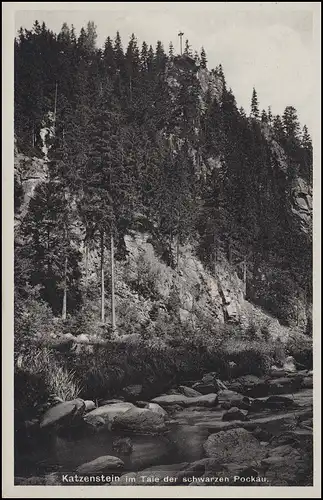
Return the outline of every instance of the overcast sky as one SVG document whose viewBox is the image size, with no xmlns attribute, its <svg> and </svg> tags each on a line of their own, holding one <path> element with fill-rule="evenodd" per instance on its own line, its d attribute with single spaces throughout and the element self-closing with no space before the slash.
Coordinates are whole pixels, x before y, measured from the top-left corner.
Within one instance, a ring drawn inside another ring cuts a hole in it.
<svg viewBox="0 0 323 500">
<path fill-rule="evenodd" d="M 310 10 L 301 10 L 283 2 L 262 4 L 261 8 L 242 2 L 204 2 L 200 3 L 158 2 L 151 3 L 135 2 L 131 3 L 117 2 L 94 4 L 83 2 L 66 4 L 77 10 L 62 10 L 64 4 L 42 3 L 44 9 L 49 5 L 50 10 L 25 10 L 17 11 L 15 17 L 15 27 L 17 31 L 21 25 L 29 30 L 36 18 L 39 22 L 45 21 L 46 25 L 55 32 L 59 31 L 63 22 L 74 25 L 77 32 L 91 20 L 97 25 L 98 39 L 98 46 L 102 46 L 107 36 L 114 37 L 118 29 L 120 33 L 125 47 L 133 31 L 141 44 L 143 40 L 155 46 L 157 39 L 161 40 L 167 51 L 169 42 L 173 42 L 175 49 L 179 51 L 179 30 L 184 31 L 184 39 L 188 38 L 193 50 L 200 50 L 203 45 L 207 54 L 209 70 L 222 62 L 228 86 L 232 87 L 238 106 L 242 106 L 249 112 L 252 87 L 257 89 L 260 108 L 266 108 L 271 105 L 273 114 L 282 114 L 285 107 L 291 105 L 296 106 L 301 124 L 305 123 L 312 129 L 313 119 L 312 115 L 314 86 L 313 15 Z M 33 8 L 30 3 L 28 9 Z"/>
</svg>

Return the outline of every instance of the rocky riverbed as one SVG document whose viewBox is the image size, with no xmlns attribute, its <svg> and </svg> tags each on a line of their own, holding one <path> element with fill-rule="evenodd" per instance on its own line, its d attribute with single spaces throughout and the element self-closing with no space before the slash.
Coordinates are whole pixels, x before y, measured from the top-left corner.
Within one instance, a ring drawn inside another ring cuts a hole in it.
<svg viewBox="0 0 323 500">
<path fill-rule="evenodd" d="M 140 386 L 129 387 L 120 398 L 103 401 L 98 404 L 80 399 L 64 402 L 58 401 L 43 414 L 40 420 L 25 422 L 24 444 L 19 443 L 19 436 L 16 437 L 15 484 L 80 485 L 76 478 L 103 475 L 107 478 L 103 484 L 136 485 L 259 485 L 263 486 L 312 485 L 313 409 L 312 386 L 312 371 L 274 370 L 264 378 L 248 376 L 229 381 L 220 381 L 215 373 L 208 373 L 200 381 L 188 381 L 148 401 L 140 401 Z"/>
</svg>

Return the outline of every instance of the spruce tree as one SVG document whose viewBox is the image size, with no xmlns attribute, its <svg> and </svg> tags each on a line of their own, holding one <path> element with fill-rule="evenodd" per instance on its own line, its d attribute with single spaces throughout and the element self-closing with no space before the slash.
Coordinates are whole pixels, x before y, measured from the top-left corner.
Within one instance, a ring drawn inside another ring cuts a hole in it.
<svg viewBox="0 0 323 500">
<path fill-rule="evenodd" d="M 203 47 L 202 46 L 200 58 L 201 60 L 200 67 L 204 69 L 207 67 L 207 60 L 205 51 Z"/>
<path fill-rule="evenodd" d="M 174 59 L 174 47 L 172 42 L 170 42 L 169 45 L 169 49 L 168 56 L 169 54 L 169 59 L 172 60 Z"/>
<path fill-rule="evenodd" d="M 253 88 L 252 96 L 251 101 L 251 112 L 250 116 L 256 119 L 260 118 L 259 117 L 259 113 L 258 100 L 257 94 L 255 88 Z"/>
</svg>

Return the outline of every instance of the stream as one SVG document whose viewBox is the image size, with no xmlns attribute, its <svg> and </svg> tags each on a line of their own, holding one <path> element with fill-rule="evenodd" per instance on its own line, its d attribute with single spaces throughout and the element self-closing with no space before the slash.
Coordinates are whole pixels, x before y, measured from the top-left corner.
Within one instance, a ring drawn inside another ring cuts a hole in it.
<svg viewBox="0 0 323 500">
<path fill-rule="evenodd" d="M 186 462 L 190 463 L 200 460 L 205 457 L 205 451 L 203 445 L 210 434 L 219 431 L 219 426 L 223 425 L 223 416 L 227 411 L 218 405 L 213 408 L 193 406 L 171 409 L 171 407 L 165 407 L 169 415 L 167 422 L 167 431 L 160 435 L 138 434 L 102 429 L 98 431 L 93 431 L 86 427 L 68 429 L 63 432 L 43 431 L 37 439 L 31 440 L 28 447 L 24 447 L 23 451 L 17 447 L 15 455 L 15 478 L 44 477 L 50 473 L 63 474 L 73 474 L 78 467 L 99 457 L 105 455 L 117 456 L 123 460 L 124 464 L 121 474 L 140 471 L 153 466 L 166 466 Z M 243 426 L 249 430 L 254 429 L 255 424 L 248 429 L 248 420 L 259 421 L 260 427 L 265 429 L 270 428 L 271 437 L 282 430 L 277 423 L 277 418 L 304 412 L 305 409 L 310 416 L 313 403 L 313 388 L 306 388 L 290 393 L 284 393 L 284 397 L 292 399 L 295 403 L 294 409 L 262 409 L 258 411 L 249 412 L 247 422 L 243 422 Z M 128 455 L 117 453 L 113 446 L 114 439 L 130 436 L 132 444 L 132 452 Z M 267 399 L 263 396 L 259 401 Z"/>
</svg>

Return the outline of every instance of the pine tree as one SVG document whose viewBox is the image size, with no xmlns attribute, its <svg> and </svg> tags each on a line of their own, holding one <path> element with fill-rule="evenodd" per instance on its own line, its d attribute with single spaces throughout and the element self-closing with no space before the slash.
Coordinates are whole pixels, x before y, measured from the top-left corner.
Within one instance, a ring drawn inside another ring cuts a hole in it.
<svg viewBox="0 0 323 500">
<path fill-rule="evenodd" d="M 174 59 L 174 47 L 172 42 L 170 42 L 169 45 L 169 59 L 172 60 Z"/>
<path fill-rule="evenodd" d="M 114 56 L 114 52 L 113 45 L 112 41 L 110 37 L 107 37 L 106 42 L 105 40 L 104 51 L 103 56 L 104 66 L 106 69 L 108 75 L 110 76 L 114 75 L 116 70 L 116 66 Z"/>
<path fill-rule="evenodd" d="M 300 134 L 300 125 L 298 120 L 297 113 L 296 109 L 292 106 L 287 106 L 284 111 L 283 116 L 283 123 L 286 139 L 286 140 L 295 144 L 299 144 Z"/>
<path fill-rule="evenodd" d="M 283 119 L 279 116 L 281 115 L 276 115 L 273 122 L 273 128 L 275 140 L 281 144 L 282 145 L 284 144 L 286 139 L 285 132 L 282 120 Z"/>
<path fill-rule="evenodd" d="M 268 122 L 271 126 L 272 125 L 273 117 L 271 109 L 271 105 L 270 107 L 269 105 L 267 114 Z"/>
<path fill-rule="evenodd" d="M 263 108 L 261 115 L 261 121 L 264 123 L 268 123 L 268 116 L 265 110 Z"/>
<path fill-rule="evenodd" d="M 310 150 L 312 150 L 312 140 L 307 127 L 308 126 L 304 125 L 302 131 L 302 135 L 301 144 L 303 148 Z"/>
<path fill-rule="evenodd" d="M 192 57 L 192 52 L 191 47 L 188 40 L 185 41 L 184 55 L 191 57 Z"/>
<path fill-rule="evenodd" d="M 152 45 L 150 45 L 148 50 L 147 63 L 147 67 L 149 72 L 151 72 L 153 71 L 155 55 L 154 56 L 154 51 Z"/>
<path fill-rule="evenodd" d="M 158 40 L 156 47 L 156 49 L 154 61 L 154 65 L 155 71 L 157 75 L 164 71 L 167 59 L 162 42 Z"/>
<path fill-rule="evenodd" d="M 201 52 L 200 59 L 201 57 L 201 62 L 200 67 L 204 69 L 207 67 L 207 60 L 205 51 L 204 47 L 202 47 Z"/>
<path fill-rule="evenodd" d="M 251 101 L 251 112 L 250 116 L 256 119 L 260 118 L 259 117 L 259 113 L 258 100 L 257 94 L 255 88 L 253 88 L 252 96 Z"/>
<path fill-rule="evenodd" d="M 148 71 L 148 46 L 146 42 L 144 41 L 142 44 L 142 46 L 140 56 L 140 62 L 141 70 L 144 72 Z"/>
<path fill-rule="evenodd" d="M 87 25 L 86 32 L 85 48 L 90 52 L 94 52 L 96 48 L 97 33 L 96 29 L 98 29 L 93 21 L 89 21 Z"/>
</svg>

